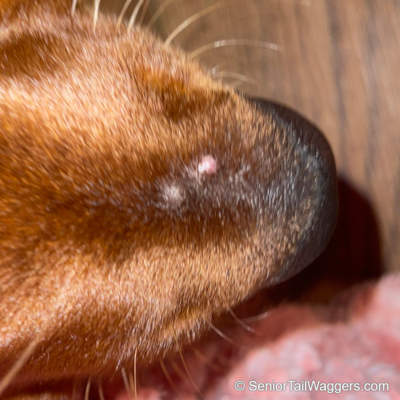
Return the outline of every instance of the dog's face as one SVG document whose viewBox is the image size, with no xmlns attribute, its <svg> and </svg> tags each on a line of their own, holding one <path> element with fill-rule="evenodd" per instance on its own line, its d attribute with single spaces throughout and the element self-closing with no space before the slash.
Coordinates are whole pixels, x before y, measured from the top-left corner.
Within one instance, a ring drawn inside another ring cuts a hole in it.
<svg viewBox="0 0 400 400">
<path fill-rule="evenodd" d="M 89 376 L 112 372 L 130 362 L 150 363 L 196 339 L 214 319 L 262 287 L 284 280 L 311 262 L 323 248 L 332 230 L 336 213 L 335 169 L 329 147 L 316 129 L 293 112 L 260 100 L 246 99 L 213 80 L 184 54 L 161 43 L 147 32 L 118 26 L 113 18 L 99 17 L 94 30 L 91 13 L 78 10 L 72 17 L 69 1 L 35 1 L 0 1 L 0 376 L 6 373 L 31 345 L 30 357 L 14 380 L 21 382 Z"/>
</svg>

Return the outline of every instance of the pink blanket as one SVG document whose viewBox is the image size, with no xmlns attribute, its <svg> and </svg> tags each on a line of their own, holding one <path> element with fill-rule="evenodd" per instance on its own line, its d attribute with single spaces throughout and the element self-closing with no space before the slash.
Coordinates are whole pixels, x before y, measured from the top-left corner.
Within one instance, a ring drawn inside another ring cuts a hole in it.
<svg viewBox="0 0 400 400">
<path fill-rule="evenodd" d="M 235 328 L 229 330 L 229 338 L 215 337 L 184 353 L 182 357 L 167 362 L 160 368 L 138 374 L 138 399 L 292 399 L 296 400 L 311 399 L 400 399 L 400 275 L 389 275 L 377 283 L 357 287 L 339 298 L 328 307 L 316 307 L 289 305 L 276 308 L 259 320 L 245 326 L 238 322 Z M 127 395 L 121 393 L 118 399 L 125 399 Z"/>
</svg>

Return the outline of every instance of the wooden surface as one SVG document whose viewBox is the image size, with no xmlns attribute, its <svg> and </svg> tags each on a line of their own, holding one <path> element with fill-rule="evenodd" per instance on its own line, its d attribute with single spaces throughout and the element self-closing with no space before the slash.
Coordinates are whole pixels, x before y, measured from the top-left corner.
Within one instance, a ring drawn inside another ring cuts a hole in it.
<svg viewBox="0 0 400 400">
<path fill-rule="evenodd" d="M 193 22 L 172 42 L 189 52 L 215 40 L 238 38 L 271 42 L 280 46 L 278 51 L 249 46 L 228 47 L 207 51 L 199 59 L 210 68 L 215 67 L 226 76 L 233 72 L 243 74 L 255 82 L 241 83 L 240 88 L 250 94 L 265 97 L 292 106 L 320 127 L 328 138 L 333 148 L 340 178 L 341 210 L 337 233 L 326 254 L 305 275 L 309 280 L 321 273 L 330 278 L 331 286 L 348 284 L 379 275 L 383 272 L 400 269 L 400 30 L 400 0 L 226 0 L 219 8 Z M 197 12 L 217 2 L 212 0 L 172 0 L 151 28 L 165 39 L 178 25 Z M 149 21 L 163 1 L 151 0 L 143 19 L 144 23 Z M 103 4 L 104 9 L 121 9 L 115 1 L 111 1 L 113 8 Z"/>
</svg>

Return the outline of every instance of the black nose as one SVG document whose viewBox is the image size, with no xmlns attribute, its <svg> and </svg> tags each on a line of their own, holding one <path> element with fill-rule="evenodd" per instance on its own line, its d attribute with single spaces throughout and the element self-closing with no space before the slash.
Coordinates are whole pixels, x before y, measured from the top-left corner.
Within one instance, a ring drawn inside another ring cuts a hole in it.
<svg viewBox="0 0 400 400">
<path fill-rule="evenodd" d="M 288 160 L 289 170 L 295 171 L 295 177 L 290 180 L 290 185 L 281 189 L 291 193 L 286 197 L 291 199 L 292 207 L 298 210 L 307 210 L 303 225 L 296 228 L 302 230 L 299 241 L 294 246 L 296 250 L 288 257 L 280 272 L 270 283 L 274 284 L 286 280 L 310 264 L 325 248 L 333 232 L 336 223 L 338 204 L 336 171 L 334 159 L 330 146 L 325 138 L 318 128 L 294 111 L 283 106 L 260 99 L 249 99 L 258 109 L 275 123 L 287 136 L 296 147 L 301 148 L 301 159 L 293 161 Z"/>
</svg>

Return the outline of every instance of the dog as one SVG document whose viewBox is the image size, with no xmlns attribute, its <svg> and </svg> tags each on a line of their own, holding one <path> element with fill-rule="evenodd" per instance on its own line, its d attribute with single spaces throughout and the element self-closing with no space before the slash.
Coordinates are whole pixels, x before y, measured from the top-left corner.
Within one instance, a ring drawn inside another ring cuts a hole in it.
<svg viewBox="0 0 400 400">
<path fill-rule="evenodd" d="M 102 15 L 65 0 L 1 0 L 0 5 L 0 372 L 0 390 L 6 398 L 61 398 L 71 391 L 72 381 L 111 376 L 130 367 L 148 366 L 194 342 L 213 326 L 213 321 L 260 289 L 284 281 L 312 262 L 323 250 L 333 231 L 337 212 L 336 173 L 331 148 L 317 128 L 292 110 L 265 100 L 246 97 L 210 77 L 202 67 L 182 52 L 163 43 L 145 29 L 118 24 L 115 17 Z"/>
</svg>

